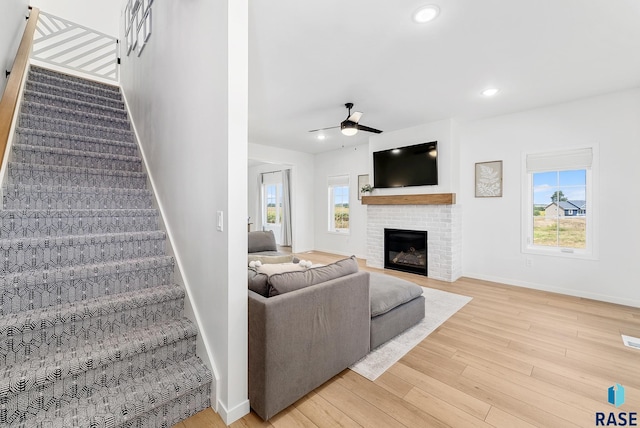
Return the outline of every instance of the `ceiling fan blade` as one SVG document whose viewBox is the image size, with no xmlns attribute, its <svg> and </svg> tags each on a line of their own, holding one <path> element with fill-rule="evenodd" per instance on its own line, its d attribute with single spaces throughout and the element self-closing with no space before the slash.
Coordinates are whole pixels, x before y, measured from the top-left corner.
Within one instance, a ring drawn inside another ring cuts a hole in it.
<svg viewBox="0 0 640 428">
<path fill-rule="evenodd" d="M 357 129 L 360 130 L 368 132 L 376 133 L 378 134 L 383 132 L 383 131 L 365 126 L 363 125 L 357 124 Z"/>
<path fill-rule="evenodd" d="M 358 123 L 358 122 L 361 118 L 363 114 L 362 112 L 355 112 L 349 116 L 347 120 L 352 121 L 350 122 Z"/>
<path fill-rule="evenodd" d="M 326 130 L 340 128 L 340 126 L 334 126 L 332 127 L 323 128 L 311 130 L 307 131 L 309 132 L 314 132 Z"/>
</svg>

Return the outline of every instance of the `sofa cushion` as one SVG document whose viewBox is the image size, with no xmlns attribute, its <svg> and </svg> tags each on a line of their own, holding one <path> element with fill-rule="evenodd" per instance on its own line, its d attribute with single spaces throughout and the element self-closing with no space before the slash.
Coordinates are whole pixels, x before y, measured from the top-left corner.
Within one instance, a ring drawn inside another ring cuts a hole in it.
<svg viewBox="0 0 640 428">
<path fill-rule="evenodd" d="M 264 255 L 248 254 L 248 262 L 255 261 L 260 261 L 263 265 L 266 264 L 292 263 L 294 258 L 293 254 L 271 255 Z"/>
<path fill-rule="evenodd" d="M 248 288 L 253 291 L 265 297 L 268 297 L 268 276 L 265 274 L 257 272 L 254 268 L 248 268 Z"/>
<path fill-rule="evenodd" d="M 251 253 L 265 251 L 277 251 L 277 247 L 275 237 L 273 231 L 254 231 L 252 232 L 248 232 L 248 252 Z"/>
<path fill-rule="evenodd" d="M 306 269 L 306 268 L 296 263 L 280 263 L 276 264 L 265 264 L 259 267 L 256 267 L 256 270 L 260 273 L 270 276 L 275 274 L 279 274 L 289 272 L 301 271 Z"/>
<path fill-rule="evenodd" d="M 281 273 L 269 276 L 269 297 L 275 296 L 324 282 L 354 273 L 358 272 L 358 265 L 355 256 L 350 257 L 328 265 L 319 267 L 313 267 L 302 271 Z"/>
<path fill-rule="evenodd" d="M 421 287 L 411 282 L 398 278 L 392 276 L 374 272 L 370 272 L 370 290 L 371 312 L 371 318 L 381 315 L 422 295 L 423 291 Z"/>
</svg>

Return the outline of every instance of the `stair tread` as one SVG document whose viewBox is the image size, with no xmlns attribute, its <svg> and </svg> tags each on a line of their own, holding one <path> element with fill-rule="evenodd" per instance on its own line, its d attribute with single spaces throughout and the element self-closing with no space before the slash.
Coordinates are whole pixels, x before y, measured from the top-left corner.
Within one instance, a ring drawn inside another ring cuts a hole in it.
<svg viewBox="0 0 640 428">
<path fill-rule="evenodd" d="M 133 139 L 133 132 L 129 129 L 117 128 L 101 126 L 102 125 L 89 124 L 81 122 L 67 120 L 59 118 L 54 118 L 27 113 L 21 112 L 20 115 L 21 117 L 30 118 L 36 118 L 47 121 L 51 123 L 56 123 L 70 127 L 77 127 L 105 132 L 112 134 L 117 133 L 129 136 Z M 73 135 L 80 136 L 79 134 L 68 134 Z M 21 125 L 21 129 L 26 127 Z M 113 141 L 119 141 L 118 139 Z"/>
<path fill-rule="evenodd" d="M 109 145 L 124 146 L 137 149 L 137 144 L 131 141 L 124 141 L 103 139 L 73 134 L 69 134 L 52 131 L 33 129 L 34 128 L 17 127 L 15 132 L 20 133 L 31 134 L 45 137 L 49 136 L 61 138 L 66 138 L 83 142 Z M 131 131 L 118 130 L 124 133 L 134 135 Z"/>
<path fill-rule="evenodd" d="M 75 76 L 59 72 L 49 69 L 32 65 L 30 68 L 30 74 L 39 75 L 44 75 L 50 78 L 58 80 L 64 85 L 69 84 L 82 85 L 88 87 L 92 87 L 115 93 L 119 95 L 120 91 L 119 87 L 115 84 L 108 84 Z"/>
<path fill-rule="evenodd" d="M 110 175 L 115 175 L 125 177 L 145 178 L 146 174 L 143 172 L 128 171 L 105 169 L 85 167 L 62 166 L 54 165 L 37 164 L 16 162 L 8 162 L 9 168 L 18 169 L 29 169 L 42 171 L 49 170 L 52 172 L 58 172 L 62 173 L 66 172 L 79 174 L 86 173 Z"/>
<path fill-rule="evenodd" d="M 20 380 L 25 380 L 28 387 L 25 391 L 55 380 L 49 377 L 59 371 L 58 379 L 78 374 L 89 369 L 94 369 L 116 361 L 122 361 L 133 355 L 148 352 L 155 348 L 162 346 L 197 335 L 197 328 L 188 318 L 177 318 L 145 327 L 136 329 L 98 341 L 90 346 L 85 346 L 81 348 L 72 348 L 41 358 L 36 358 L 15 364 L 6 366 L 0 380 L 0 395 L 11 390 L 11 385 Z"/>
<path fill-rule="evenodd" d="M 123 384 L 100 391 L 89 398 L 75 399 L 62 409 L 53 409 L 49 411 L 55 415 L 44 414 L 36 416 L 34 423 L 38 426 L 68 427 L 73 426 L 90 426 L 95 428 L 116 427 L 144 416 L 144 414 L 169 402 L 189 392 L 197 389 L 210 383 L 213 378 L 211 372 L 202 362 L 199 357 L 195 356 L 189 359 L 149 373 L 143 377 L 129 381 Z"/>
<path fill-rule="evenodd" d="M 124 107 L 118 108 L 113 107 L 76 99 L 64 97 L 61 96 L 33 90 L 25 89 L 24 94 L 26 99 L 27 97 L 34 96 L 53 101 L 57 99 L 64 100 L 69 107 L 63 107 L 68 110 L 77 111 L 76 107 L 80 108 L 85 107 L 94 108 L 120 115 L 127 116 L 127 112 Z M 53 105 L 31 100 L 27 100 L 24 102 L 35 103 L 55 107 Z M 69 108 L 73 106 L 75 108 Z"/>
<path fill-rule="evenodd" d="M 158 286 L 96 298 L 31 310 L 8 314 L 0 318 L 0 335 L 5 335 L 12 329 L 33 331 L 71 322 L 75 322 L 92 317 L 98 314 L 102 315 L 121 311 L 127 308 L 148 306 L 150 298 L 155 303 L 183 298 L 184 290 L 178 285 L 172 284 L 163 286 Z"/>
<path fill-rule="evenodd" d="M 159 214 L 157 209 L 150 208 L 146 209 L 128 208 L 108 208 L 106 209 L 8 209 L 0 210 L 0 218 L 5 218 L 13 216 L 18 218 L 27 217 L 54 217 L 59 216 L 66 217 L 81 216 L 92 217 L 102 215 L 109 216 L 126 215 L 130 216 L 134 215 L 147 216 L 158 216 Z"/>
<path fill-rule="evenodd" d="M 57 282 L 72 279 L 81 279 L 114 273 L 125 273 L 136 270 L 157 269 L 166 266 L 171 266 L 174 262 L 173 257 L 169 256 L 157 256 L 153 257 L 135 258 L 112 262 L 69 266 L 52 269 L 39 270 L 17 273 L 11 273 L 0 277 L 0 289 L 9 287 L 14 288 L 21 286 L 28 286 L 35 283 L 45 281 L 49 284 L 53 284 Z"/>
<path fill-rule="evenodd" d="M 93 98 L 98 102 L 94 103 L 98 105 L 110 104 L 119 104 L 124 110 L 124 103 L 122 100 L 110 97 L 79 91 L 68 87 L 48 84 L 43 82 L 33 81 L 27 81 L 27 88 L 32 87 L 29 90 L 39 93 L 51 93 L 47 91 L 60 91 L 73 95 L 67 98 L 74 99 L 73 96 Z"/>
<path fill-rule="evenodd" d="M 17 243 L 24 244 L 24 241 L 36 242 L 37 241 L 50 241 L 50 244 L 63 243 L 66 241 L 70 243 L 76 242 L 91 241 L 98 242 L 102 241 L 107 242 L 124 242 L 139 239 L 149 238 L 153 239 L 166 237 L 165 232 L 159 230 L 155 231 L 128 232 L 118 233 L 92 234 L 48 237 L 14 238 L 10 238 L 0 239 L 0 249 L 10 248 L 12 244 Z M 132 238 L 127 240 L 127 237 Z"/>
<path fill-rule="evenodd" d="M 24 191 L 37 193 L 41 192 L 50 193 L 57 193 L 61 192 L 65 193 L 84 194 L 103 194 L 124 195 L 137 195 L 152 196 L 151 190 L 144 188 L 123 188 L 101 187 L 92 187 L 72 186 L 54 185 L 32 184 L 12 183 L 5 185 L 4 194 L 17 191 Z"/>
<path fill-rule="evenodd" d="M 75 110 L 62 107 L 48 105 L 32 101 L 24 101 L 22 104 L 22 111 L 33 109 L 41 113 L 48 113 L 57 112 L 66 115 L 75 119 L 88 119 L 96 121 L 105 122 L 115 125 L 118 125 L 117 129 L 128 129 L 129 125 L 129 120 L 125 118 L 117 118 L 99 114 L 80 111 Z M 39 116 L 45 116 L 45 114 L 40 114 L 30 113 Z M 112 126 L 105 126 L 111 130 Z"/>
<path fill-rule="evenodd" d="M 142 164 L 142 160 L 139 157 L 97 152 L 91 152 L 76 150 L 53 147 L 32 145 L 19 143 L 12 145 L 14 149 L 47 153 L 57 154 L 70 156 L 87 157 L 112 160 L 124 161 Z"/>
</svg>

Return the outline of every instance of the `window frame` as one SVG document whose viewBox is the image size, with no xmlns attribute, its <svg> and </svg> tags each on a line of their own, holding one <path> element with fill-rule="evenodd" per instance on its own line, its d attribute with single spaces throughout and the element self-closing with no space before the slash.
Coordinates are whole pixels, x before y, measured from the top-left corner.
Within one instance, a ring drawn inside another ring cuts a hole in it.
<svg viewBox="0 0 640 428">
<path fill-rule="evenodd" d="M 345 187 L 347 191 L 347 202 L 349 206 L 349 215 L 351 218 L 352 194 L 350 187 L 350 176 L 346 174 L 343 175 L 329 176 L 327 182 L 328 197 L 327 202 L 328 208 L 327 229 L 327 233 L 343 235 L 350 235 L 350 228 L 335 228 L 335 203 L 334 205 L 335 195 L 334 190 L 338 187 Z"/>
<path fill-rule="evenodd" d="M 522 200 L 521 251 L 525 254 L 530 254 L 579 259 L 594 260 L 598 259 L 598 196 L 597 192 L 598 160 L 598 146 L 594 145 L 570 150 L 550 151 L 542 153 L 534 153 L 533 156 L 539 155 L 551 157 L 556 155 L 560 158 L 573 150 L 590 149 L 592 153 L 590 166 L 576 166 L 569 164 L 565 167 L 560 162 L 555 169 L 533 169 L 527 167 L 527 156 L 532 153 L 523 153 L 522 162 L 523 179 L 522 183 Z M 585 170 L 586 229 L 585 248 L 574 248 L 568 247 L 535 245 L 533 241 L 534 211 L 534 195 L 533 174 L 543 172 L 558 172 L 572 170 Z"/>
<path fill-rule="evenodd" d="M 282 224 L 282 218 L 280 214 L 280 210 L 278 208 L 278 204 L 283 204 L 283 197 L 282 180 L 275 177 L 273 178 L 264 174 L 261 189 L 262 196 L 261 199 L 262 225 L 265 226 L 276 226 Z M 270 186 L 275 186 L 276 190 L 276 198 L 275 202 L 276 214 L 276 220 L 273 224 L 268 222 L 268 195 L 267 188 Z M 270 174 L 274 176 L 279 174 Z"/>
</svg>

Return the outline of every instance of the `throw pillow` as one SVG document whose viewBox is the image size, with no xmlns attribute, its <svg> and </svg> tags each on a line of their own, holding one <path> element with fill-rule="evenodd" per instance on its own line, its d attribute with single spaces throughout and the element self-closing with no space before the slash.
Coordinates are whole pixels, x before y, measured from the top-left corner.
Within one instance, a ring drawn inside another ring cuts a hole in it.
<svg viewBox="0 0 640 428">
<path fill-rule="evenodd" d="M 256 255 L 248 254 L 248 262 L 256 261 L 260 261 L 263 265 L 268 264 L 291 263 L 293 262 L 294 257 L 292 254 L 282 255 L 275 255 L 271 256 L 265 255 Z"/>
<path fill-rule="evenodd" d="M 291 263 L 281 263 L 277 264 L 264 264 L 259 267 L 256 267 L 257 272 L 264 274 L 268 276 L 288 272 L 299 271 L 307 269 L 303 265 Z"/>
<path fill-rule="evenodd" d="M 355 256 L 350 257 L 328 265 L 319 267 L 314 267 L 304 270 L 296 272 L 288 272 L 270 275 L 268 280 L 269 288 L 269 297 L 275 296 L 307 287 L 358 272 L 358 265 Z"/>
<path fill-rule="evenodd" d="M 265 297 L 268 297 L 268 276 L 262 273 L 258 273 L 255 269 L 248 269 L 248 288 L 253 291 Z"/>
</svg>

